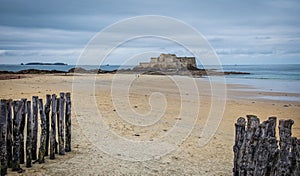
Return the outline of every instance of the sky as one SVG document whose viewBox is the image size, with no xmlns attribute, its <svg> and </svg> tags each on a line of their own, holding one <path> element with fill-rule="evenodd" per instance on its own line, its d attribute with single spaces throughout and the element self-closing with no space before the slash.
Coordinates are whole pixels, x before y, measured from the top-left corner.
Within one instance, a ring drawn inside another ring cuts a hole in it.
<svg viewBox="0 0 300 176">
<path fill-rule="evenodd" d="M 202 34 L 216 52 L 222 64 L 300 64 L 300 1 L 294 0 L 254 0 L 250 1 L 228 0 L 214 0 L 210 1 L 194 0 L 177 1 L 165 0 L 153 0 L 149 1 L 131 0 L 118 1 L 110 0 L 81 0 L 77 1 L 57 0 L 48 1 L 32 0 L 23 1 L 19 0 L 1 0 L 0 13 L 0 64 L 17 64 L 37 61 L 42 62 L 64 62 L 70 64 L 76 64 L 79 57 L 89 42 L 96 34 L 125 19 L 143 15 L 159 15 L 173 18 L 191 26 Z M 113 64 L 123 64 L 124 60 L 132 55 L 141 54 L 149 51 L 174 53 L 181 56 L 188 56 L 190 53 L 176 43 L 158 38 L 146 38 L 129 41 L 118 48 L 106 63 Z M 112 34 L 108 37 L 138 32 L 124 29 Z M 141 30 L 150 22 L 146 20 L 140 22 Z M 172 28 L 160 29 L 172 33 Z M 188 33 L 182 33 L 182 37 L 189 37 Z M 86 64 L 95 64 L 87 61 Z M 106 40 L 101 42 L 105 44 Z"/>
</svg>

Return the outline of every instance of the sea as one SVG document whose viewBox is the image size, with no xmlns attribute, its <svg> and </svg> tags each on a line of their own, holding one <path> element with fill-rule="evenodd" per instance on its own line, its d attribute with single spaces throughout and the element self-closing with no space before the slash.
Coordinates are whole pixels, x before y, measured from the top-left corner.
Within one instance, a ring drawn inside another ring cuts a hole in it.
<svg viewBox="0 0 300 176">
<path fill-rule="evenodd" d="M 231 84 L 240 84 L 249 86 L 252 89 L 242 89 L 245 91 L 257 91 L 278 92 L 287 93 L 300 94 L 300 64 L 279 64 L 273 65 L 223 65 L 222 67 L 223 71 L 243 72 L 247 72 L 251 74 L 234 74 L 225 76 L 226 83 Z M 134 67 L 129 65 L 101 65 L 100 67 L 96 65 L 82 65 L 78 66 L 74 65 L 12 65 L 0 64 L 0 71 L 18 71 L 28 69 L 53 70 L 67 71 L 72 68 L 77 67 L 81 67 L 87 69 L 99 69 L 110 71 L 118 69 L 130 69 Z M 266 95 L 265 99 L 281 100 L 285 100 L 294 101 L 300 102 L 300 97 L 286 96 L 277 96 L 267 97 Z M 204 68 L 211 69 L 215 69 L 215 66 L 207 66 Z M 200 64 L 197 68 L 203 68 Z"/>
<path fill-rule="evenodd" d="M 251 91 L 288 93 L 283 96 L 269 96 L 265 95 L 255 96 L 251 98 L 256 99 L 260 98 L 263 99 L 276 100 L 296 102 L 300 102 L 300 64 L 279 64 L 273 65 L 269 65 L 223 65 L 222 67 L 223 71 L 246 72 L 251 74 L 238 74 L 226 75 L 225 78 L 226 83 L 229 84 L 247 85 L 248 89 L 246 88 L 241 88 L 240 91 Z M 205 68 L 211 69 L 210 68 L 214 69 L 214 66 L 209 66 Z"/>
<path fill-rule="evenodd" d="M 92 69 L 99 69 L 110 71 L 120 69 L 129 69 L 134 67 L 135 66 L 121 65 L 101 65 L 100 67 L 97 65 L 22 65 L 4 64 L 0 64 L 0 71 L 11 71 L 16 72 L 22 70 L 32 69 L 45 70 L 54 70 L 63 71 L 67 71 L 72 68 L 79 67 L 89 70 Z"/>
</svg>

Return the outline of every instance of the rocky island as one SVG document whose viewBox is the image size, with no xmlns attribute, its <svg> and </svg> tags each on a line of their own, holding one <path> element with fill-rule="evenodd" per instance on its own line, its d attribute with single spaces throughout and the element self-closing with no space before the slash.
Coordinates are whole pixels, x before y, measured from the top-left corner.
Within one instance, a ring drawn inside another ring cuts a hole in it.
<svg viewBox="0 0 300 176">
<path fill-rule="evenodd" d="M 67 65 L 69 64 L 61 63 L 49 63 L 35 62 L 31 62 L 29 63 L 24 64 L 22 62 L 21 65 Z"/>
<path fill-rule="evenodd" d="M 241 72 L 221 72 L 211 69 L 210 70 L 206 69 L 201 69 L 197 68 L 196 62 L 196 58 L 194 57 L 178 57 L 174 54 L 160 54 L 160 56 L 158 57 L 154 57 L 150 58 L 150 62 L 144 62 L 138 63 L 140 64 L 133 68 L 133 71 L 142 73 L 143 74 L 158 74 L 165 75 L 163 74 L 170 75 L 187 75 L 198 76 L 219 75 L 240 74 L 249 74 L 251 73 Z"/>
</svg>

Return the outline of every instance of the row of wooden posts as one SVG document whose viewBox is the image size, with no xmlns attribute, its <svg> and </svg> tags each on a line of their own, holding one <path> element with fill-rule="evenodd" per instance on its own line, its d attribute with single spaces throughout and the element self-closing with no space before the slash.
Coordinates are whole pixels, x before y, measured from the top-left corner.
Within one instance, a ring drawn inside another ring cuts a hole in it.
<svg viewBox="0 0 300 176">
<path fill-rule="evenodd" d="M 69 92 L 67 93 L 60 93 L 58 98 L 55 94 L 51 95 L 46 95 L 46 101 L 44 106 L 43 103 L 43 99 L 37 97 L 39 96 L 33 96 L 31 101 L 27 101 L 27 99 L 15 100 L 16 101 L 11 100 L 1 99 L 0 106 L 0 149 L 1 175 L 7 174 L 7 168 L 12 168 L 12 171 L 22 172 L 24 170 L 19 166 L 24 163 L 26 167 L 31 167 L 33 163 L 37 162 L 40 163 L 44 163 L 44 157 L 50 155 L 50 159 L 55 159 L 55 154 L 63 155 L 67 152 L 71 152 L 71 96 Z M 38 126 L 38 115 L 39 113 L 41 129 L 39 150 L 37 152 Z M 26 139 L 24 134 L 25 126 L 26 128 Z M 58 143 L 56 137 L 56 132 L 58 132 Z M 50 116 L 50 110 L 51 112 L 51 119 Z"/>
<path fill-rule="evenodd" d="M 235 125 L 236 134 L 235 135 L 235 144 L 233 148 L 234 154 L 234 162 L 233 175 L 236 176 L 300 176 L 300 140 L 295 137 L 292 137 L 292 131 L 291 129 L 294 122 L 293 120 L 279 120 L 279 148 L 278 145 L 278 141 L 276 137 L 276 117 L 270 117 L 268 120 L 261 123 L 258 117 L 253 115 L 247 115 L 247 124 L 245 118 L 240 117 Z"/>
</svg>

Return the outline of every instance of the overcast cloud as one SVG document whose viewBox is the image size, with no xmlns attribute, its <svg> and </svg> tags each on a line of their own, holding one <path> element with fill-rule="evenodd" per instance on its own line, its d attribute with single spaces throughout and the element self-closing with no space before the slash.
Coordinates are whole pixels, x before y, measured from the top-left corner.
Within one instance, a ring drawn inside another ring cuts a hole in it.
<svg viewBox="0 0 300 176">
<path fill-rule="evenodd" d="M 294 0 L 254 0 L 250 1 L 226 0 L 203 1 L 195 0 L 190 0 L 177 2 L 168 0 L 162 1 L 153 0 L 149 1 L 129 0 L 120 2 L 111 0 L 75 1 L 47 1 L 29 0 L 25 1 L 15 0 L 2 0 L 0 8 L 0 64 L 4 64 L 36 61 L 55 62 L 59 61 L 74 64 L 89 40 L 98 32 L 118 21 L 127 18 L 142 15 L 162 15 L 178 19 L 192 26 L 204 35 L 218 54 L 223 64 L 237 64 L 266 63 L 270 64 L 283 63 L 300 63 L 300 1 Z M 118 50 L 119 54 L 129 55 L 132 51 L 139 52 L 148 51 L 151 46 L 156 51 L 171 52 L 181 55 L 187 54 L 183 50 L 167 42 L 157 40 L 141 41 L 137 40 L 124 46 Z M 110 64 L 119 64 L 123 62 L 119 55 Z M 122 35 L 122 32 L 136 32 L 124 30 L 112 35 Z M 187 33 L 182 37 L 189 37 Z M 145 25 L 149 22 L 145 21 Z"/>
</svg>

